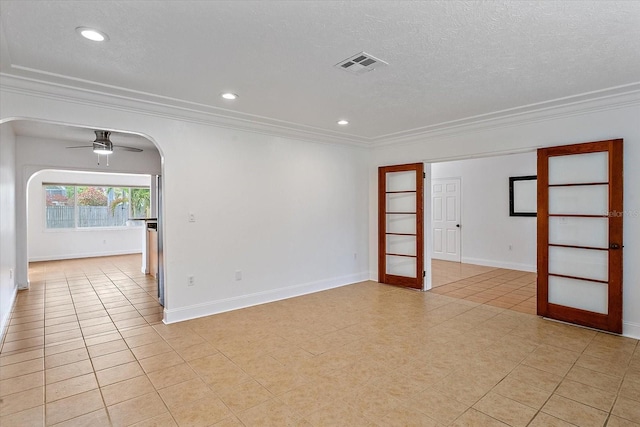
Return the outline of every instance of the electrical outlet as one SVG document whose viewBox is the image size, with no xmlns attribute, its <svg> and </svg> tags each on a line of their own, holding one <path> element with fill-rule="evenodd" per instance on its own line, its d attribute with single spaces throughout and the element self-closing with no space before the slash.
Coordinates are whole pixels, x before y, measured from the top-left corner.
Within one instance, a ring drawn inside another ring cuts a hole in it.
<svg viewBox="0 0 640 427">
<path fill-rule="evenodd" d="M 513 246 L 511 245 L 508 246 L 509 251 L 512 251 L 513 250 Z"/>
<path fill-rule="evenodd" d="M 353 255 L 353 259 L 356 260 L 357 260 L 357 253 L 354 253 Z"/>
<path fill-rule="evenodd" d="M 189 212 L 188 215 L 188 221 L 191 222 L 196 222 L 195 214 L 193 212 Z"/>
<path fill-rule="evenodd" d="M 235 272 L 235 280 L 238 281 L 242 280 L 242 271 L 238 270 L 236 271 Z"/>
<path fill-rule="evenodd" d="M 188 286 L 194 286 L 195 284 L 195 277 L 193 275 L 189 275 L 188 278 Z"/>
<path fill-rule="evenodd" d="M 9 279 L 12 279 L 13 277 L 13 269 L 9 269 Z"/>
</svg>

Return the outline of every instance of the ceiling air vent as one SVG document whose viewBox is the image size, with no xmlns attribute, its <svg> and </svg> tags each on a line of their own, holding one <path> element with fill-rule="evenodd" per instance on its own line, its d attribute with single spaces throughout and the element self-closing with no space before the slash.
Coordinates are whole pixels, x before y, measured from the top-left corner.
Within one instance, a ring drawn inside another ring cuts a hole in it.
<svg viewBox="0 0 640 427">
<path fill-rule="evenodd" d="M 364 52 L 361 52 L 336 64 L 335 67 L 356 75 L 363 74 L 377 68 L 383 67 L 388 65 L 387 63 L 371 55 Z"/>
</svg>

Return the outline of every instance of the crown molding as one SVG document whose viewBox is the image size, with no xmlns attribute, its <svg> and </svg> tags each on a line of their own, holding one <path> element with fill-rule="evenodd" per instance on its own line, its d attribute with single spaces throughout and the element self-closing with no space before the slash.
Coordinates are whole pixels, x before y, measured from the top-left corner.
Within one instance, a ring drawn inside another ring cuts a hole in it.
<svg viewBox="0 0 640 427">
<path fill-rule="evenodd" d="M 370 145 L 374 148 L 395 145 L 406 145 L 423 142 L 427 140 L 448 138 L 463 134 L 508 127 L 512 127 L 575 116 L 583 115 L 600 111 L 614 110 L 631 106 L 640 105 L 640 82 L 632 84 L 550 101 L 463 119 L 378 138 Z"/>
<path fill-rule="evenodd" d="M 148 115 L 156 117 L 170 119 L 262 134 L 272 136 L 296 139 L 319 143 L 347 145 L 364 149 L 370 145 L 370 139 L 326 131 L 307 126 L 256 116 L 234 113 L 236 116 L 220 113 L 217 108 L 175 100 L 173 104 L 83 88 L 4 73 L 0 73 L 0 87 L 3 91 L 97 107 Z"/>
<path fill-rule="evenodd" d="M 101 91 L 4 73 L 0 73 L 0 87 L 4 91 L 128 112 L 262 134 L 277 137 L 289 138 L 319 143 L 345 145 L 361 148 L 372 148 L 423 143 L 427 140 L 448 138 L 462 134 L 522 125 L 601 111 L 612 110 L 640 104 L 640 82 L 495 112 L 373 138 L 355 136 L 267 118 L 245 114 L 171 98 L 144 99 L 124 94 L 120 88 L 112 88 L 116 93 Z M 154 95 L 141 93 L 135 94 L 147 98 Z"/>
</svg>

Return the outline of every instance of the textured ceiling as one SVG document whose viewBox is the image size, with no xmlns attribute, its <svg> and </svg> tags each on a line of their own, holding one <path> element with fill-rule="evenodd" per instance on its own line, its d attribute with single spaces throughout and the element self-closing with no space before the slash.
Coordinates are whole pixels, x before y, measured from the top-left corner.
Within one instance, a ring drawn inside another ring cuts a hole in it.
<svg viewBox="0 0 640 427">
<path fill-rule="evenodd" d="M 0 1 L 2 33 L 1 72 L 173 104 L 188 105 L 227 116 L 332 134 L 339 133 L 355 141 L 373 142 L 456 120 L 640 82 L 640 1 L 396 1 Z M 336 63 L 363 50 L 389 63 L 386 68 L 355 76 L 333 67 Z M 81 39 L 74 30 L 79 26 L 95 27 L 109 34 L 110 42 L 99 44 Z M 235 102 L 223 101 L 218 95 L 227 90 L 241 95 Z M 335 121 L 346 117 L 352 124 L 340 128 Z"/>
</svg>

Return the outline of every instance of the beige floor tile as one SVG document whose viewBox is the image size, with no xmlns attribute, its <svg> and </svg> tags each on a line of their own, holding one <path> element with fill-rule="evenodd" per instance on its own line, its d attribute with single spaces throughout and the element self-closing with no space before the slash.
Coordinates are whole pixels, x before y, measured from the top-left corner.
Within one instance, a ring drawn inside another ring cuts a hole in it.
<svg viewBox="0 0 640 427">
<path fill-rule="evenodd" d="M 90 359 L 59 366 L 45 371 L 45 379 L 47 384 L 53 383 L 93 372 L 93 366 Z"/>
<path fill-rule="evenodd" d="M 11 378 L 20 376 L 44 370 L 43 359 L 39 358 L 11 364 L 0 366 L 0 380 L 5 380 Z"/>
<path fill-rule="evenodd" d="M 91 347 L 95 346 L 99 344 L 108 343 L 108 342 L 121 340 L 122 337 L 120 333 L 115 332 L 111 333 L 107 333 L 99 335 L 85 338 L 85 342 L 87 347 Z M 118 351 L 123 349 L 126 347 L 121 347 L 112 351 Z M 106 354 L 102 353 L 98 352 L 101 354 Z"/>
<path fill-rule="evenodd" d="M 487 415 L 472 408 L 471 408 L 463 414 L 454 421 L 451 425 L 455 427 L 507 427 L 508 425 Z"/>
<path fill-rule="evenodd" d="M 317 411 L 305 417 L 312 425 L 325 426 L 336 426 L 340 425 L 373 427 L 375 424 L 367 418 L 356 408 L 344 402 L 337 402 L 337 403 Z"/>
<path fill-rule="evenodd" d="M 595 408 L 608 412 L 611 410 L 616 396 L 616 392 L 606 391 L 580 383 L 565 379 L 560 385 L 555 392 L 555 394 L 565 397 Z"/>
<path fill-rule="evenodd" d="M 202 399 L 209 396 L 215 396 L 209 388 L 200 378 L 195 378 L 190 380 L 173 385 L 159 390 L 158 392 L 167 406 L 171 410 L 176 407 L 193 401 Z"/>
<path fill-rule="evenodd" d="M 557 375 L 553 374 L 527 366 L 521 365 L 513 370 L 506 378 L 507 379 L 531 385 L 542 390 L 550 393 L 554 391 L 563 378 Z"/>
<path fill-rule="evenodd" d="M 184 363 L 184 360 L 174 351 L 172 351 L 147 358 L 139 360 L 140 364 L 147 374 L 148 373 L 160 370 L 164 370 L 172 366 L 177 365 Z"/>
<path fill-rule="evenodd" d="M 174 419 L 170 413 L 167 412 L 148 419 L 132 425 L 132 427 L 176 427 L 177 425 Z"/>
<path fill-rule="evenodd" d="M 146 376 L 143 375 L 102 387 L 101 390 L 105 404 L 109 406 L 134 398 L 151 393 L 155 391 L 154 387 Z"/>
<path fill-rule="evenodd" d="M 36 387 L 23 391 L 6 395 L 0 399 L 0 416 L 6 416 L 38 406 L 44 405 L 44 387 Z"/>
<path fill-rule="evenodd" d="M 188 361 L 205 357 L 218 353 L 218 350 L 212 345 L 208 343 L 204 342 L 204 343 L 197 344 L 183 348 L 175 349 L 178 353 L 184 360 Z"/>
<path fill-rule="evenodd" d="M 98 409 L 99 410 L 82 415 L 63 422 L 55 425 L 55 427 L 110 427 L 111 423 L 105 408 Z"/>
<path fill-rule="evenodd" d="M 144 374 L 144 372 L 137 362 L 132 362 L 95 372 L 100 387 L 102 387 L 121 381 L 133 378 Z"/>
<path fill-rule="evenodd" d="M 152 329 L 148 330 L 144 329 L 145 333 L 137 335 L 129 336 L 124 338 L 127 343 L 128 347 L 134 348 L 158 342 L 164 342 L 161 336 Z"/>
<path fill-rule="evenodd" d="M 135 357 L 139 360 L 146 358 L 173 351 L 173 349 L 165 342 L 162 339 L 161 341 L 155 342 L 148 344 L 138 346 L 131 349 Z"/>
<path fill-rule="evenodd" d="M 3 427 L 39 427 L 45 425 L 44 412 L 44 406 L 40 405 L 32 408 L 5 416 L 0 416 L 0 425 Z"/>
<path fill-rule="evenodd" d="M 128 348 L 124 340 L 120 339 L 115 340 L 111 340 L 93 345 L 88 346 L 87 348 L 91 357 L 95 358 L 99 356 L 104 356 L 113 353 L 122 351 L 128 349 Z"/>
<path fill-rule="evenodd" d="M 109 415 L 114 427 L 129 425 L 149 419 L 168 411 L 159 395 L 155 392 L 147 394 L 107 407 Z"/>
<path fill-rule="evenodd" d="M 208 426 L 225 418 L 231 415 L 229 408 L 218 398 L 214 396 L 208 396 L 201 399 L 189 402 L 178 406 L 170 411 L 179 426 L 191 426 L 196 427 L 203 426 Z"/>
<path fill-rule="evenodd" d="M 275 398 L 237 414 L 242 423 L 247 427 L 272 426 L 294 426 L 301 417 L 297 414 L 280 400 Z"/>
<path fill-rule="evenodd" d="M 454 421 L 468 409 L 469 405 L 457 401 L 453 398 L 435 390 L 428 389 L 416 394 L 413 398 L 405 401 L 406 405 L 423 413 L 442 424 L 448 425 Z"/>
<path fill-rule="evenodd" d="M 597 426 L 603 426 L 607 416 L 606 412 L 599 410 L 566 398 L 554 394 L 543 407 L 542 412 L 553 416 L 573 424 L 586 427 Z"/>
<path fill-rule="evenodd" d="M 46 402 L 48 403 L 77 394 L 79 394 L 99 387 L 93 371 L 92 373 L 71 378 L 61 381 L 49 384 L 47 384 L 46 391 Z"/>
<path fill-rule="evenodd" d="M 44 375 L 42 371 L 38 371 L 33 373 L 10 378 L 5 380 L 0 380 L 0 399 L 4 396 L 11 394 L 25 391 L 37 387 L 42 387 L 44 384 Z"/>
<path fill-rule="evenodd" d="M 547 414 L 543 412 L 539 412 L 531 422 L 528 427 L 573 427 L 576 426 L 560 419 Z"/>
<path fill-rule="evenodd" d="M 212 425 L 215 427 L 244 427 L 244 425 L 238 418 L 234 416 L 230 416 Z"/>
<path fill-rule="evenodd" d="M 630 373 L 623 381 L 622 385 L 619 392 L 620 396 L 629 399 L 638 401 L 640 405 L 640 374 L 634 377 Z"/>
<path fill-rule="evenodd" d="M 189 365 L 185 363 L 183 363 L 164 369 L 155 371 L 148 374 L 150 380 L 156 389 L 161 389 L 196 377 L 197 375 Z"/>
<path fill-rule="evenodd" d="M 496 386 L 492 391 L 506 397 L 537 410 L 541 408 L 547 400 L 551 394 L 551 391 L 545 391 L 531 385 L 531 384 L 507 377 Z"/>
<path fill-rule="evenodd" d="M 46 405 L 46 421 L 47 425 L 52 425 L 75 418 L 79 416 L 94 412 L 104 407 L 102 397 L 100 391 L 96 389 L 55 401 Z"/>
<path fill-rule="evenodd" d="M 21 362 L 23 362 L 44 357 L 44 349 L 36 349 L 27 351 L 10 354 L 11 355 L 0 354 L 0 367 Z"/>
<path fill-rule="evenodd" d="M 108 354 L 102 356 L 92 357 L 91 360 L 96 371 L 116 366 L 135 361 L 135 357 L 129 349 L 124 350 Z"/>
<path fill-rule="evenodd" d="M 618 397 L 613 409 L 612 414 L 624 419 L 635 422 L 636 423 L 640 423 L 640 406 L 637 401 L 632 400 L 621 397 Z"/>
<path fill-rule="evenodd" d="M 501 421 L 511 426 L 518 427 L 522 427 L 526 426 L 536 414 L 536 410 L 496 393 L 490 392 L 475 404 L 473 408 L 491 417 Z"/>
<path fill-rule="evenodd" d="M 610 375 L 601 373 L 577 366 L 574 366 L 569 372 L 566 377 L 567 379 L 591 386 L 606 391 L 616 393 L 621 383 L 621 378 Z"/>
<path fill-rule="evenodd" d="M 235 414 L 264 402 L 274 397 L 267 389 L 254 380 L 251 380 L 234 387 L 222 390 L 217 394 L 221 399 Z"/>
<path fill-rule="evenodd" d="M 402 405 L 398 405 L 390 411 L 383 417 L 379 420 L 377 424 L 390 427 L 406 427 L 410 426 L 423 427 L 439 427 L 441 425 L 423 413 L 411 408 Z"/>
<path fill-rule="evenodd" d="M 0 419 L 2 426 L 32 417 L 35 425 L 46 414 L 48 424 L 62 420 L 63 425 L 110 425 L 104 405 L 124 423 L 173 426 L 192 422 L 198 425 L 390 425 L 424 426 L 465 425 L 522 425 L 542 407 L 529 426 L 563 426 L 570 417 L 578 425 L 601 420 L 616 399 L 608 425 L 639 425 L 637 412 L 640 378 L 640 348 L 637 341 L 546 321 L 526 313 L 535 312 L 535 274 L 452 263 L 443 266 L 442 276 L 455 281 L 421 294 L 368 281 L 320 293 L 170 325 L 146 323 L 160 320 L 163 310 L 156 302 L 154 281 L 139 272 L 139 255 L 32 264 L 30 293 L 19 293 L 7 333 L 8 341 L 0 354 L 0 396 L 4 410 L 17 411 Z M 14 398 L 25 392 L 40 393 L 39 407 L 20 409 L 24 401 Z M 124 414 L 136 407 L 135 417 L 144 418 L 124 421 Z M 94 368 L 100 390 L 81 391 L 86 387 L 95 387 Z M 42 409 L 43 398 L 57 399 Z M 42 396 L 44 378 L 48 386 L 46 396 Z M 510 308 L 492 307 L 487 302 Z"/>
<path fill-rule="evenodd" d="M 45 368 L 49 369 L 68 364 L 77 362 L 83 360 L 89 359 L 89 355 L 85 347 L 83 342 L 80 348 L 45 356 L 44 363 Z"/>
<path fill-rule="evenodd" d="M 615 415 L 611 415 L 608 420 L 607 427 L 640 427 L 640 423 L 636 423 L 619 417 Z"/>
</svg>

